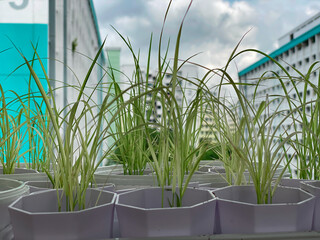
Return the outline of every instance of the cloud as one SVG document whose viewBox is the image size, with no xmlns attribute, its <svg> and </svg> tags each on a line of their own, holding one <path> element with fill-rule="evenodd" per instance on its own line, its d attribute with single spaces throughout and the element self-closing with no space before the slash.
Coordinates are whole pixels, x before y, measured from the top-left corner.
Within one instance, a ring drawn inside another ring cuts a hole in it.
<svg viewBox="0 0 320 240">
<path fill-rule="evenodd" d="M 208 67 L 223 67 L 233 50 L 245 33 L 249 31 L 241 43 L 239 50 L 247 48 L 256 48 L 263 51 L 272 52 L 277 45 L 277 39 L 320 10 L 320 1 L 316 0 L 305 1 L 301 0 L 259 0 L 255 1 L 245 0 L 228 1 L 224 0 L 194 0 L 184 23 L 181 43 L 180 56 L 183 60 L 196 53 L 203 52 L 193 60 Z M 145 63 L 150 39 L 150 34 L 153 33 L 153 43 L 152 53 L 154 66 L 156 62 L 159 35 L 169 0 L 137 0 L 133 1 L 125 0 L 94 0 L 99 23 L 103 36 L 108 35 L 107 46 L 122 47 L 121 64 L 127 64 L 132 63 L 129 52 L 115 31 L 110 28 L 110 24 L 125 36 L 129 38 L 136 52 L 140 50 L 141 58 Z M 174 0 L 170 9 L 164 31 L 164 45 L 170 38 L 170 58 L 173 54 L 175 40 L 180 24 L 190 1 L 180 0 Z M 237 68 L 242 69 L 257 60 L 261 57 L 254 53 L 248 54 L 236 60 L 231 71 L 232 75 L 237 79 Z"/>
</svg>

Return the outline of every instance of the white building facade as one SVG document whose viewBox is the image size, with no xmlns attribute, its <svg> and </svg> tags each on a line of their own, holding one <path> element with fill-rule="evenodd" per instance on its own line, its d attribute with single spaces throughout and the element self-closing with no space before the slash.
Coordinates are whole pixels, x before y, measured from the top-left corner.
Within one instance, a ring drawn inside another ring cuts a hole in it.
<svg viewBox="0 0 320 240">
<path fill-rule="evenodd" d="M 178 78 L 179 84 L 177 84 L 175 91 L 175 98 L 179 106 L 183 108 L 189 105 L 192 100 L 194 99 L 196 91 L 195 92 L 198 75 L 198 67 L 194 65 L 189 64 L 185 64 L 178 70 Z M 127 89 L 130 85 L 130 81 L 133 82 L 133 78 L 137 77 L 135 73 L 136 69 L 134 65 L 128 64 L 121 66 L 121 72 L 120 79 L 122 90 Z M 151 102 L 151 93 L 147 97 L 148 104 L 149 104 L 153 104 L 153 111 L 150 117 L 150 122 L 155 122 L 161 119 L 162 115 L 162 106 L 160 101 L 156 100 L 152 103 Z M 148 75 L 148 84 L 147 89 L 151 90 L 154 86 L 156 84 L 158 72 L 156 71 L 151 71 Z M 169 87 L 171 83 L 172 77 L 172 73 L 166 72 L 163 76 L 163 86 Z M 141 67 L 140 72 L 141 81 L 146 83 L 146 70 Z M 129 100 L 129 94 L 125 95 L 125 100 Z"/>
<path fill-rule="evenodd" d="M 239 72 L 239 79 L 241 83 L 246 83 L 253 84 L 258 82 L 263 74 L 266 80 L 262 81 L 257 89 L 255 85 L 249 85 L 243 86 L 244 93 L 247 99 L 251 99 L 255 98 L 255 106 L 257 110 L 260 102 L 265 100 L 269 101 L 273 101 L 270 105 L 269 112 L 271 113 L 275 110 L 285 110 L 282 115 L 278 115 L 274 120 L 273 125 L 273 130 L 276 130 L 276 126 L 283 120 L 285 115 L 289 113 L 289 107 L 287 102 L 283 100 L 284 92 L 280 82 L 276 77 L 278 74 L 284 82 L 286 89 L 289 90 L 289 96 L 295 102 L 299 97 L 303 98 L 306 93 L 306 102 L 316 99 L 316 94 L 310 86 L 307 90 L 304 90 L 304 83 L 298 84 L 298 92 L 291 90 L 293 86 L 290 81 L 286 76 L 285 72 L 267 57 L 263 58 Z M 295 68 L 303 74 L 306 74 L 311 65 L 320 59 L 320 12 L 280 38 L 279 43 L 280 47 L 268 55 L 280 63 L 291 76 L 295 77 L 299 77 L 297 72 L 292 68 Z M 292 118 L 287 118 L 282 124 L 281 128 L 275 133 L 279 136 L 286 132 L 289 133 L 293 131 L 292 122 Z M 310 81 L 317 86 L 318 83 L 319 72 L 315 68 L 310 77 Z M 292 164 L 293 167 L 297 166 L 297 157 L 295 154 Z M 294 150 L 289 147 L 288 156 L 293 156 Z M 311 106 L 306 106 L 306 112 L 310 114 L 312 110 Z M 297 131 L 301 130 L 302 126 L 298 127 Z"/>
</svg>

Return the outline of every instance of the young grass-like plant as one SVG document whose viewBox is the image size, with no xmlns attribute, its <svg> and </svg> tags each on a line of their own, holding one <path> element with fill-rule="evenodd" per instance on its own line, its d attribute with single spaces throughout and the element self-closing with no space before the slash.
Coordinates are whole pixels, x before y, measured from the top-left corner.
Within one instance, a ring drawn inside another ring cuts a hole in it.
<svg viewBox="0 0 320 240">
<path fill-rule="evenodd" d="M 23 151 L 23 147 L 25 135 L 22 130 L 22 129 L 26 122 L 23 119 L 23 113 L 22 109 L 16 109 L 15 106 L 13 110 L 10 107 L 14 101 L 8 102 L 7 101 L 5 94 L 1 85 L 0 84 L 1 102 L 0 125 L 0 134 L 1 138 L 0 143 L 0 162 L 2 166 L 3 170 L 3 174 L 10 174 L 14 173 L 16 166 L 22 158 L 26 155 L 29 150 Z"/>
<path fill-rule="evenodd" d="M 291 115 L 284 115 L 287 111 L 281 108 L 281 103 L 273 107 L 276 100 L 280 97 L 280 102 L 284 102 L 287 98 L 286 89 L 284 89 L 284 95 L 272 96 L 271 101 L 268 95 L 263 99 L 256 102 L 255 98 L 256 94 L 256 90 L 262 80 L 271 79 L 264 74 L 254 83 L 238 83 L 234 81 L 227 71 L 228 67 L 233 59 L 244 52 L 251 51 L 261 52 L 251 49 L 245 50 L 235 54 L 238 45 L 233 52 L 225 68 L 212 70 L 212 72 L 221 78 L 220 85 L 231 85 L 238 103 L 238 111 L 240 114 L 239 122 L 235 125 L 235 131 L 239 134 L 237 138 L 233 138 L 229 136 L 222 131 L 224 137 L 232 153 L 236 154 L 238 159 L 243 163 L 250 176 L 250 181 L 252 181 L 255 187 L 257 198 L 259 204 L 272 202 L 272 198 L 277 186 L 289 163 L 285 161 L 286 148 L 283 147 L 298 133 L 294 131 L 290 133 L 286 132 L 279 134 L 279 131 L 285 121 L 291 117 Z M 218 97 L 219 107 L 224 108 L 231 115 L 231 119 L 237 119 L 238 113 L 234 113 L 233 109 L 223 103 L 220 99 L 220 91 Z M 255 87 L 253 100 L 250 100 L 241 90 L 249 86 Z M 276 175 L 277 170 L 281 164 L 285 164 L 285 166 L 279 175 Z M 274 60 L 262 52 L 272 61 Z M 217 127 L 222 124 L 216 122 Z M 281 64 L 275 62 L 282 68 Z M 281 78 L 280 83 L 284 84 Z M 278 116 L 283 116 L 280 120 Z M 218 117 L 217 121 L 221 121 Z"/>
<path fill-rule="evenodd" d="M 200 142 L 199 137 L 201 126 L 198 120 L 203 118 L 204 111 L 202 110 L 204 89 L 205 89 L 204 79 L 193 79 L 193 81 L 179 76 L 179 71 L 187 61 L 185 61 L 179 64 L 179 53 L 182 30 L 184 19 L 183 19 L 178 32 L 176 41 L 175 50 L 172 62 L 172 69 L 167 61 L 167 50 L 163 59 L 161 56 L 161 46 L 162 42 L 163 28 L 161 32 L 158 50 L 158 65 L 157 74 L 153 87 L 159 89 L 154 96 L 161 108 L 161 116 L 154 125 L 159 133 L 158 144 L 154 146 L 150 133 L 146 130 L 146 134 L 151 156 L 151 164 L 157 176 L 158 183 L 164 191 L 167 186 L 171 186 L 171 190 L 173 195 L 172 199 L 171 206 L 181 206 L 184 194 L 191 180 L 193 175 L 198 168 L 202 156 L 207 150 L 207 145 L 205 141 Z M 183 105 L 186 101 L 185 89 L 182 83 L 184 81 L 190 81 L 193 85 L 195 96 L 188 106 Z M 183 100 L 179 102 L 177 95 L 177 89 L 181 91 Z M 170 2 L 165 15 L 164 22 L 165 23 L 171 3 Z M 191 5 L 192 0 L 186 12 L 187 13 Z M 169 81 L 165 76 L 170 76 Z"/>
<path fill-rule="evenodd" d="M 240 141 L 245 132 L 244 123 L 239 116 L 237 107 L 227 101 L 227 99 L 219 97 L 221 99 L 210 99 L 206 104 L 206 110 L 208 113 L 208 117 L 213 120 L 213 124 L 208 125 L 214 136 L 213 142 L 215 142 L 217 146 L 214 151 L 219 156 L 219 160 L 223 162 L 225 170 L 225 180 L 231 185 L 239 185 L 247 183 L 244 173 L 246 169 L 245 164 L 239 160 L 238 156 L 235 151 L 232 151 L 232 147 L 230 147 L 229 142 L 238 143 L 239 147 L 241 148 L 242 141 Z"/>
<path fill-rule="evenodd" d="M 108 94 L 104 99 L 100 106 L 89 104 L 93 93 L 87 97 L 84 91 L 89 80 L 91 74 L 103 49 L 104 44 L 102 44 L 91 65 L 78 91 L 78 95 L 75 102 L 65 106 L 66 110 L 59 111 L 57 107 L 54 98 L 50 100 L 42 85 L 38 76 L 27 59 L 22 55 L 39 90 L 46 107 L 47 113 L 45 117 L 41 115 L 37 120 L 39 121 L 39 128 L 42 130 L 45 137 L 42 137 L 44 143 L 53 146 L 48 149 L 51 157 L 55 157 L 51 160 L 52 165 L 51 172 L 47 171 L 49 177 L 56 189 L 63 188 L 62 196 L 58 195 L 58 199 L 65 197 L 67 198 L 65 210 L 70 211 L 78 209 L 85 209 L 85 204 L 86 190 L 93 181 L 93 174 L 105 157 L 105 154 L 98 160 L 99 153 L 106 138 L 110 125 L 108 122 L 106 127 L 102 128 L 108 108 L 114 101 L 108 102 Z M 54 96 L 48 77 L 40 58 L 35 50 L 38 60 L 42 67 L 49 89 L 49 96 Z M 94 108 L 98 109 L 95 115 Z M 53 127 L 48 128 L 48 123 Z"/>
<path fill-rule="evenodd" d="M 292 67 L 297 76 L 290 78 L 288 82 L 292 85 L 290 93 L 291 98 L 289 104 L 292 115 L 292 123 L 289 127 L 300 132 L 296 136 L 288 145 L 292 147 L 295 153 L 285 156 L 289 159 L 294 157 L 297 161 L 291 165 L 296 168 L 296 173 L 298 178 L 302 179 L 319 180 L 320 178 L 320 171 L 319 158 L 320 150 L 319 145 L 320 141 L 319 137 L 320 129 L 320 106 L 319 100 L 320 94 L 319 87 L 320 79 L 318 75 L 317 79 L 314 75 L 320 67 L 316 68 L 319 62 L 316 62 L 311 65 L 306 74 L 304 74 L 293 67 Z"/>
<path fill-rule="evenodd" d="M 114 121 L 115 127 L 115 132 L 114 134 L 116 145 L 113 156 L 115 160 L 123 165 L 124 174 L 133 175 L 142 175 L 150 159 L 149 148 L 146 139 L 146 131 L 151 131 L 151 135 L 156 130 L 146 127 L 150 123 L 154 100 L 152 96 L 154 91 L 152 84 L 149 84 L 149 71 L 152 37 L 150 41 L 149 54 L 146 73 L 143 74 L 139 64 L 139 57 L 136 56 L 129 41 L 127 40 L 117 31 L 117 32 L 129 49 L 132 55 L 135 66 L 135 70 L 133 74 L 133 80 L 130 79 L 130 76 L 123 76 L 128 79 L 129 86 L 122 92 L 121 87 L 116 81 L 114 71 L 118 71 L 111 68 L 110 71 L 110 76 L 112 80 L 112 86 L 114 89 L 115 95 L 118 96 L 116 103 L 116 108 L 118 111 Z M 129 99 L 126 101 L 126 96 Z"/>
</svg>

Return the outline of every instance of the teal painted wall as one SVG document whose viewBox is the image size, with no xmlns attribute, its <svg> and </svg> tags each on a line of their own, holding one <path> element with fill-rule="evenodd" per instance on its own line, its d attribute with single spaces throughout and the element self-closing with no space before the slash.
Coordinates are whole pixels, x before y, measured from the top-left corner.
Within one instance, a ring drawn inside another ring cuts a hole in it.
<svg viewBox="0 0 320 240">
<path fill-rule="evenodd" d="M 48 43 L 48 24 L 24 24 L 0 23 L 0 83 L 5 92 L 6 101 L 7 103 L 16 96 L 11 91 L 13 91 L 21 97 L 28 93 L 30 74 L 29 70 L 24 63 L 24 60 L 19 53 L 17 49 L 29 60 L 32 59 L 34 52 L 32 45 L 37 46 L 37 51 L 47 71 Z M 34 69 L 40 78 L 45 89 L 47 89 L 46 81 L 44 78 L 44 74 L 38 61 L 34 65 Z M 28 138 L 26 137 L 22 148 L 20 152 L 24 152 L 29 149 Z M 38 89 L 33 79 L 31 79 L 31 92 L 38 93 Z M 18 108 L 20 104 L 11 105 L 11 109 Z M 21 129 L 22 133 L 26 132 L 27 127 Z M 29 161 L 28 155 L 25 155 L 27 161 Z M 19 159 L 22 163 L 25 160 Z M 13 110 L 12 114 L 15 114 Z"/>
<path fill-rule="evenodd" d="M 48 24 L 14 24 L 0 23 L 0 52 L 3 51 L 0 55 L 0 83 L 5 90 L 13 90 L 20 94 L 26 93 L 30 74 L 28 69 L 25 65 L 16 70 L 16 68 L 25 62 L 15 47 L 16 46 L 26 58 L 31 60 L 34 52 L 31 44 L 37 46 L 37 51 L 45 67 L 47 68 L 48 46 Z M 43 77 L 44 76 L 39 64 L 37 63 L 34 68 L 39 75 Z M 46 86 L 46 81 L 43 79 L 44 86 Z M 38 89 L 34 84 L 34 90 Z M 2 51 L 6 49 L 9 50 Z"/>
</svg>

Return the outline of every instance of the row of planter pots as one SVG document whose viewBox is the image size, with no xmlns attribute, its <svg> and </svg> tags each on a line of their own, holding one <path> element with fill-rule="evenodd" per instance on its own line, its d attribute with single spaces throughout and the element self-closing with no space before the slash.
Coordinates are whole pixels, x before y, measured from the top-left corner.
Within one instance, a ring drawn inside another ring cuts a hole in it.
<svg viewBox="0 0 320 240">
<path fill-rule="evenodd" d="M 151 166 L 147 167 L 147 172 L 150 174 L 138 175 L 123 175 L 123 170 L 122 165 L 112 165 L 98 168 L 94 175 L 96 183 L 102 184 L 111 183 L 115 184 L 119 189 L 128 188 L 142 187 L 157 186 L 157 178 L 155 174 L 150 173 Z M 199 183 L 199 186 L 215 188 L 223 187 L 229 185 L 226 180 L 226 176 L 224 167 L 222 162 L 217 160 L 213 161 L 208 161 L 204 160 L 200 162 L 199 170 L 192 176 L 191 182 L 195 182 Z M 283 171 L 284 166 L 279 166 L 274 174 L 274 178 L 277 179 Z M 248 184 L 252 183 L 249 172 L 245 171 L 243 174 Z M 289 173 L 288 171 L 284 171 L 283 177 L 287 177 Z M 186 175 L 185 179 L 188 177 Z"/>
<path fill-rule="evenodd" d="M 87 189 L 86 210 L 71 212 L 58 211 L 57 190 L 40 191 L 27 196 L 29 189 L 27 185 L 15 180 L 0 179 L 0 183 L 7 187 L 2 187 L 0 191 L 1 207 L 1 219 L 10 212 L 13 229 L 16 240 L 23 239 L 98 239 L 118 237 L 113 231 L 115 227 L 114 224 L 118 224 L 120 237 L 186 236 L 192 236 L 233 233 L 300 232 L 314 230 L 318 231 L 316 222 L 320 214 L 320 209 L 316 206 L 320 195 L 316 197 L 301 189 L 285 187 L 279 187 L 274 196 L 272 204 L 256 204 L 255 189 L 251 186 L 230 186 L 208 191 L 194 188 L 188 188 L 183 199 L 182 207 L 169 207 L 172 200 L 172 193 L 169 188 L 165 190 L 162 198 L 162 188 L 144 188 L 117 194 L 113 192 L 96 189 Z M 320 189 L 310 183 L 305 183 L 306 187 Z M 8 224 L 8 220 L 0 226 L 5 229 Z M 13 236 L 6 236 L 1 239 L 11 239 Z M 10 202 L 14 201 L 7 209 Z M 13 194 L 14 190 L 18 192 Z"/>
<path fill-rule="evenodd" d="M 103 184 L 108 183 L 112 183 L 121 188 L 127 188 L 141 186 L 157 186 L 157 180 L 155 174 L 153 174 L 151 170 L 151 166 L 147 165 L 146 172 L 149 174 L 141 175 L 123 175 L 123 169 L 122 165 L 112 165 L 98 168 L 95 174 L 95 179 L 96 183 Z M 226 178 L 224 168 L 222 162 L 217 160 L 214 161 L 210 160 L 204 160 L 200 162 L 199 170 L 193 175 L 191 182 L 197 182 L 200 184 L 215 183 L 214 185 L 210 184 L 211 187 L 220 187 L 227 186 Z M 2 168 L 0 165 L 0 178 L 5 178 L 14 179 L 22 181 L 48 181 L 47 173 L 39 172 L 31 169 L 21 168 L 15 168 L 15 174 L 2 174 Z M 283 165 L 277 168 L 274 178 L 277 178 L 283 169 Z M 245 172 L 244 175 L 248 183 L 250 183 L 250 177 L 248 172 Z M 287 172 L 285 172 L 284 177 L 286 176 Z"/>
</svg>

